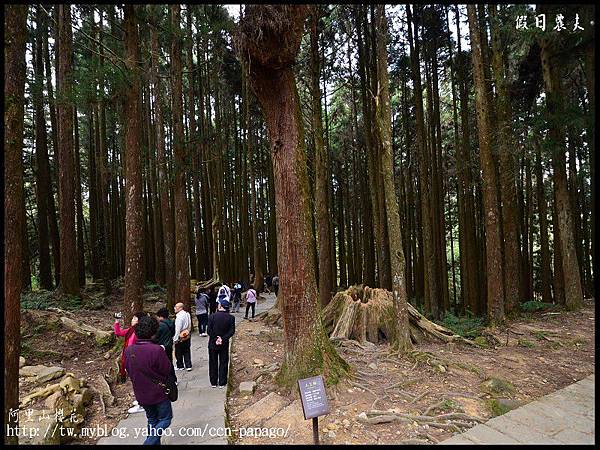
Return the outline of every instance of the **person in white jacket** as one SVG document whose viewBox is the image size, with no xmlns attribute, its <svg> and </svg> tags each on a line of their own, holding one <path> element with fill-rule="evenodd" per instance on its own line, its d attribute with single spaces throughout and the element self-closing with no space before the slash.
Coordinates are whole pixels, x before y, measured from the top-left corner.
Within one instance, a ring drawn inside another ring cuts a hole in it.
<svg viewBox="0 0 600 450">
<path fill-rule="evenodd" d="M 175 333 L 173 338 L 176 360 L 176 370 L 183 370 L 192 371 L 191 354 L 191 317 L 189 313 L 184 310 L 184 305 L 180 302 L 175 305 L 174 309 L 176 314 L 175 325 Z"/>
</svg>

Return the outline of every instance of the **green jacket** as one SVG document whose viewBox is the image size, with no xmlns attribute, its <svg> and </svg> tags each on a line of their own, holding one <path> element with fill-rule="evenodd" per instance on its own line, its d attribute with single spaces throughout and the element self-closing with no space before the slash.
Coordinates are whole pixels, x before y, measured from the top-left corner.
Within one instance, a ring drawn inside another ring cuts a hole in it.
<svg viewBox="0 0 600 450">
<path fill-rule="evenodd" d="M 172 347 L 173 343 L 173 338 L 175 331 L 175 324 L 173 320 L 169 319 L 163 319 L 160 323 L 158 332 L 157 332 L 155 340 L 158 345 L 163 345 L 167 348 Z"/>
</svg>

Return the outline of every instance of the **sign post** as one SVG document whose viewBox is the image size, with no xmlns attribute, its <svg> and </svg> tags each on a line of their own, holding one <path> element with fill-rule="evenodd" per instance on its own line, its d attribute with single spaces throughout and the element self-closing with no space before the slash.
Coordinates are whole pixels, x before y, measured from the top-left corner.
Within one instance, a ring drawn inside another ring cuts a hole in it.
<svg viewBox="0 0 600 450">
<path fill-rule="evenodd" d="M 330 413 L 330 408 L 326 393 L 324 381 L 322 375 L 317 375 L 319 376 L 298 380 L 298 384 L 300 392 L 302 407 L 305 420 L 312 419 L 314 444 L 319 445 L 318 422 L 318 417 Z"/>
</svg>

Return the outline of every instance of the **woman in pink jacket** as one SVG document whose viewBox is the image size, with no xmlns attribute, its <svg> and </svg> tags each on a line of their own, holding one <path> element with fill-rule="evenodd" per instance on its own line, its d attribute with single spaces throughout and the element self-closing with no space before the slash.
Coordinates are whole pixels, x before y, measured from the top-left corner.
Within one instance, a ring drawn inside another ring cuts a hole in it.
<svg viewBox="0 0 600 450">
<path fill-rule="evenodd" d="M 115 336 L 124 337 L 124 343 L 121 355 L 121 358 L 119 366 L 119 378 L 123 381 L 125 381 L 127 374 L 125 368 L 125 349 L 137 342 L 137 337 L 134 331 L 139 319 L 142 317 L 148 315 L 144 312 L 138 312 L 133 315 L 130 327 L 122 329 L 118 319 L 115 319 L 114 330 Z M 135 402 L 132 407 L 127 411 L 131 413 L 141 412 L 145 410 Z"/>
</svg>

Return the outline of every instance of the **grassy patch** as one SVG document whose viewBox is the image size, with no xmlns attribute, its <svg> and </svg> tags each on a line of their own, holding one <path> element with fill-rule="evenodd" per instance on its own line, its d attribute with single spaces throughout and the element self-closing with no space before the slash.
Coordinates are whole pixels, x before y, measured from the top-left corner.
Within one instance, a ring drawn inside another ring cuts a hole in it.
<svg viewBox="0 0 600 450">
<path fill-rule="evenodd" d="M 518 346 L 527 348 L 531 348 L 535 347 L 535 344 L 532 342 L 528 340 L 524 339 L 519 339 L 518 342 Z"/>
<path fill-rule="evenodd" d="M 466 338 L 474 338 L 479 336 L 484 327 L 484 319 L 479 317 L 475 317 L 470 314 L 460 317 L 457 316 L 450 312 L 446 312 L 444 317 L 440 324 L 454 332 L 454 333 Z"/>
<path fill-rule="evenodd" d="M 522 303 L 520 307 L 522 311 L 530 312 L 547 310 L 556 308 L 555 307 L 555 305 L 550 303 L 546 303 L 538 301 L 527 301 L 529 302 Z"/>
<path fill-rule="evenodd" d="M 587 344 L 587 340 L 583 338 L 579 337 L 576 338 L 572 340 L 572 345 L 579 347 L 584 345 Z"/>
<path fill-rule="evenodd" d="M 66 310 L 74 310 L 82 308 L 82 298 L 68 295 L 60 295 L 54 292 L 43 290 L 37 290 L 35 291 L 28 291 L 22 294 L 21 299 L 21 309 L 26 310 L 30 309 L 35 310 L 45 310 L 51 307 L 57 307 Z"/>
</svg>

